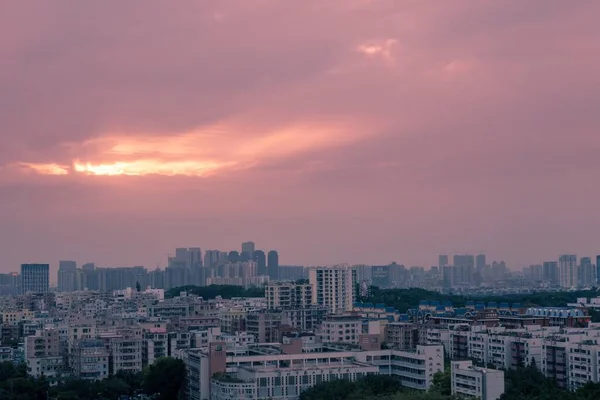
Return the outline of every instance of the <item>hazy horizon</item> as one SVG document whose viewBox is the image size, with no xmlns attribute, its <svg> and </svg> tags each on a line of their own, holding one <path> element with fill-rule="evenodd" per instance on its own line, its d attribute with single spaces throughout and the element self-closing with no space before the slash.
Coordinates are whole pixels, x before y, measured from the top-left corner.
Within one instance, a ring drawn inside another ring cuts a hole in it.
<svg viewBox="0 0 600 400">
<path fill-rule="evenodd" d="M 489 260 L 505 260 L 511 269 L 555 259 L 563 253 L 594 257 L 600 253 L 598 208 L 600 165 L 600 26 L 600 2 L 588 0 L 573 3 L 557 0 L 455 1 L 441 2 L 374 0 L 239 1 L 235 0 L 147 0 L 86 2 L 33 0 L 4 2 L 0 8 L 0 272 L 18 271 L 22 262 L 50 262 L 54 272 L 60 258 L 116 266 L 164 266 L 168 254 L 178 247 L 231 250 L 250 238 L 259 248 L 279 250 L 281 264 L 374 264 L 437 265 L 437 254 L 485 253 Z"/>
</svg>

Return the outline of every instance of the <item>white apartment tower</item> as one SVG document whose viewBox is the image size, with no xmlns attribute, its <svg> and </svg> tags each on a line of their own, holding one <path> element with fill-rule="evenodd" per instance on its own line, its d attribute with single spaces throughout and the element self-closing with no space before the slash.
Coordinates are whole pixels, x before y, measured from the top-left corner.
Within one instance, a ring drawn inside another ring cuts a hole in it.
<svg viewBox="0 0 600 400">
<path fill-rule="evenodd" d="M 316 267 L 309 270 L 309 279 L 310 283 L 313 287 L 312 298 L 312 303 L 326 307 L 329 313 L 335 314 L 352 310 L 354 301 L 357 281 L 357 272 L 355 268 L 347 265 L 339 265 L 330 267 Z"/>
</svg>

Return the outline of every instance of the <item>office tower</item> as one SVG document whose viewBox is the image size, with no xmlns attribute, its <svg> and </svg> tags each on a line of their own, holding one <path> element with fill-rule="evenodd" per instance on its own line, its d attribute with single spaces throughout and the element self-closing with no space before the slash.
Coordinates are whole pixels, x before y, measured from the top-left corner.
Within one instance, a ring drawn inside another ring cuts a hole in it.
<svg viewBox="0 0 600 400">
<path fill-rule="evenodd" d="M 579 273 L 579 287 L 590 287 L 595 285 L 596 279 L 595 274 L 595 270 L 590 257 L 582 257 L 580 260 L 579 270 L 578 275 Z"/>
<path fill-rule="evenodd" d="M 559 285 L 566 288 L 577 287 L 579 283 L 579 278 L 578 274 L 579 270 L 577 266 L 577 255 L 561 255 L 559 258 Z"/>
<path fill-rule="evenodd" d="M 255 250 L 253 254 L 253 261 L 257 263 L 258 269 L 258 275 L 262 276 L 267 275 L 268 275 L 266 257 L 265 252 L 261 250 Z"/>
<path fill-rule="evenodd" d="M 21 264 L 21 287 L 22 293 L 49 293 L 49 264 Z"/>
<path fill-rule="evenodd" d="M 559 272 L 558 263 L 554 261 L 549 262 L 544 262 L 542 266 L 542 280 L 551 284 L 555 285 L 559 284 Z"/>
<path fill-rule="evenodd" d="M 279 279 L 279 259 L 278 252 L 274 250 L 272 250 L 268 252 L 267 259 L 267 264 L 268 274 L 271 280 L 275 280 Z"/>
<path fill-rule="evenodd" d="M 439 255 L 439 261 L 438 265 L 440 269 L 441 270 L 444 266 L 448 265 L 449 261 L 448 255 Z"/>
<path fill-rule="evenodd" d="M 59 268 L 57 276 L 58 291 L 63 292 L 70 292 L 78 290 L 77 279 L 78 275 L 77 270 L 77 265 L 75 261 L 59 261 Z"/>
<path fill-rule="evenodd" d="M 231 251 L 228 253 L 227 260 L 228 262 L 235 263 L 240 261 L 240 255 L 238 251 Z"/>
<path fill-rule="evenodd" d="M 599 283 L 600 283 L 600 255 L 597 255 L 596 258 L 596 282 Z"/>
<path fill-rule="evenodd" d="M 358 282 L 356 269 L 350 266 L 343 265 L 328 267 L 316 267 L 309 270 L 309 281 L 313 288 L 312 297 L 312 303 L 325 307 L 329 312 L 334 314 L 352 310 L 353 305 L 356 294 L 356 289 Z"/>
</svg>

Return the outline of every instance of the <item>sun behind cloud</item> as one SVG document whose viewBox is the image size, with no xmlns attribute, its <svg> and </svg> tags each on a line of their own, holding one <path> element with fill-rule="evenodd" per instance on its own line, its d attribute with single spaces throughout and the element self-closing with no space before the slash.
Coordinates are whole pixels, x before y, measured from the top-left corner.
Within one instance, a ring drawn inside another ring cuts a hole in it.
<svg viewBox="0 0 600 400">
<path fill-rule="evenodd" d="M 33 172 L 44 175 L 139 176 L 150 175 L 204 177 L 229 170 L 250 168 L 266 160 L 282 158 L 311 150 L 334 147 L 359 140 L 367 135 L 368 129 L 352 120 L 344 123 L 335 123 L 299 123 L 268 130 L 264 133 L 256 132 L 246 135 L 238 134 L 245 129 L 243 125 L 229 126 L 217 125 L 173 135 L 109 134 L 99 138 L 71 145 L 73 152 L 87 155 L 63 162 L 47 163 L 38 163 L 24 162 L 19 165 Z"/>
</svg>

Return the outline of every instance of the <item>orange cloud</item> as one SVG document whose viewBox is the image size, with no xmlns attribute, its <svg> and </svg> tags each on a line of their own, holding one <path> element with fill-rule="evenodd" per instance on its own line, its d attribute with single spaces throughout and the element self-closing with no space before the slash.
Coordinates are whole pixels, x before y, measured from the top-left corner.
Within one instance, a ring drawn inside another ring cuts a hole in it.
<svg viewBox="0 0 600 400">
<path fill-rule="evenodd" d="M 249 168 L 266 160 L 285 157 L 310 150 L 337 146 L 363 138 L 366 131 L 357 125 L 324 123 L 319 125 L 315 124 L 297 124 L 261 133 L 256 128 L 244 136 L 238 133 L 247 129 L 243 125 L 227 126 L 218 125 L 173 135 L 156 136 L 115 134 L 73 145 L 71 150 L 75 153 L 90 155 L 70 161 L 71 167 L 62 167 L 57 164 L 45 164 L 23 163 L 22 165 L 39 174 L 67 175 L 73 174 L 113 176 L 131 176 L 154 175 L 174 176 L 178 175 L 202 177 L 229 169 Z"/>
<path fill-rule="evenodd" d="M 39 164 L 35 163 L 19 163 L 18 165 L 21 167 L 39 174 L 48 175 L 65 175 L 69 174 L 69 167 L 53 163 L 43 163 Z"/>
</svg>

